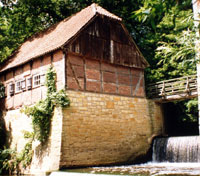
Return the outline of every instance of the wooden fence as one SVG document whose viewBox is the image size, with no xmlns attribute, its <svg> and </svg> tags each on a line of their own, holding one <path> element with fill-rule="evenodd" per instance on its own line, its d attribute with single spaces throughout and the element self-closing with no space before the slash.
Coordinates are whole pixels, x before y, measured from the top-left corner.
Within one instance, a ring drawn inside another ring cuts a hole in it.
<svg viewBox="0 0 200 176">
<path fill-rule="evenodd" d="M 184 99 L 188 98 L 192 98 L 197 96 L 197 76 L 195 75 L 190 75 L 192 76 L 187 76 L 173 79 L 162 81 L 152 84 L 148 85 L 147 90 L 147 94 L 148 98 L 161 100 L 162 101 L 168 101 Z"/>
</svg>

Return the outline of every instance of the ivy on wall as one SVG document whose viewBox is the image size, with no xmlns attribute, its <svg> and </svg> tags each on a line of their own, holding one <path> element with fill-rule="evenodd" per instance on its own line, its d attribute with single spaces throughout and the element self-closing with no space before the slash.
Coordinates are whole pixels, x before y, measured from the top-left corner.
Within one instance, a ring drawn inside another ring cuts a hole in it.
<svg viewBox="0 0 200 176">
<path fill-rule="evenodd" d="M 40 141 L 42 144 L 46 142 L 48 138 L 50 130 L 51 120 L 55 106 L 67 107 L 70 106 L 70 102 L 68 98 L 63 89 L 59 91 L 56 90 L 56 74 L 52 67 L 50 67 L 47 72 L 46 75 L 46 79 L 45 84 L 47 88 L 47 94 L 46 99 L 40 101 L 34 105 L 35 106 L 29 107 L 27 105 L 23 111 L 25 114 L 32 117 L 32 122 L 34 133 L 34 138 Z"/>
<path fill-rule="evenodd" d="M 47 71 L 46 76 L 45 85 L 47 88 L 47 94 L 45 99 L 41 100 L 33 106 L 27 106 L 20 111 L 24 113 L 27 115 L 32 118 L 32 120 L 33 132 L 29 132 L 25 131 L 24 134 L 24 138 L 28 141 L 24 147 L 24 149 L 19 153 L 18 154 L 15 150 L 9 149 L 0 150 L 0 174 L 3 173 L 11 173 L 15 170 L 19 171 L 19 165 L 23 166 L 25 168 L 31 164 L 33 153 L 32 144 L 34 140 L 36 140 L 40 141 L 41 145 L 44 145 L 47 141 L 50 133 L 51 121 L 53 114 L 54 109 L 56 106 L 65 107 L 69 107 L 70 105 L 70 101 L 67 96 L 64 89 L 57 91 L 56 86 L 56 73 L 53 68 L 52 65 Z"/>
</svg>

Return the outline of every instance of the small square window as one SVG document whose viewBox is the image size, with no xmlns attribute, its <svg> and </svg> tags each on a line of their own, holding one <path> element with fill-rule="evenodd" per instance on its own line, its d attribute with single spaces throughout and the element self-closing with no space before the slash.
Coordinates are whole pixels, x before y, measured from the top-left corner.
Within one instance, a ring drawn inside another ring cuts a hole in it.
<svg viewBox="0 0 200 176">
<path fill-rule="evenodd" d="M 15 85 L 15 92 L 17 93 L 21 91 L 22 91 L 22 81 L 20 80 L 21 81 L 17 81 Z"/>
<path fill-rule="evenodd" d="M 36 87 L 41 85 L 41 75 L 37 75 L 33 76 L 33 87 Z"/>
</svg>

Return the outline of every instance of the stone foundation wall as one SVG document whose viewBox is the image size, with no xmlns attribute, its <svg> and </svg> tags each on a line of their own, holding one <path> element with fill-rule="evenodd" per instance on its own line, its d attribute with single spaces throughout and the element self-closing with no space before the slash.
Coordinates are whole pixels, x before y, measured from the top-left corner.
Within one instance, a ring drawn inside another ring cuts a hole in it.
<svg viewBox="0 0 200 176">
<path fill-rule="evenodd" d="M 63 124 L 61 156 L 61 167 L 78 166 L 103 165 L 118 163 L 123 163 L 129 161 L 133 161 L 138 157 L 147 153 L 150 147 L 152 139 L 154 136 L 162 134 L 163 127 L 162 113 L 160 105 L 156 104 L 153 102 L 144 98 L 137 98 L 113 95 L 72 91 L 66 91 L 71 101 L 71 108 L 63 110 Z"/>
<path fill-rule="evenodd" d="M 26 168 L 26 170 L 22 170 L 23 173 L 31 173 L 33 174 L 44 173 L 48 171 L 58 170 L 59 168 L 60 159 L 61 151 L 60 152 L 61 146 L 62 122 L 62 112 L 61 108 L 56 108 L 54 112 L 54 115 L 52 119 L 52 126 L 49 139 L 46 145 L 42 146 L 36 140 L 33 144 L 34 153 L 32 163 L 30 167 Z M 24 131 L 32 131 L 31 118 L 28 117 L 24 114 L 20 112 L 20 108 L 16 110 L 11 110 L 7 112 L 4 112 L 4 118 L 7 132 L 8 136 L 8 141 L 11 149 L 16 149 L 18 153 L 19 152 L 23 149 L 27 141 L 24 138 Z"/>
<path fill-rule="evenodd" d="M 152 137 L 162 134 L 163 127 L 162 113 L 160 105 L 144 98 L 138 98 L 114 95 L 96 93 L 82 92 L 68 90 L 67 93 L 71 101 L 71 106 L 65 109 L 57 108 L 55 109 L 52 121 L 52 126 L 49 140 L 45 146 L 41 147 L 37 141 L 33 143 L 34 154 L 31 166 L 24 171 L 24 173 L 37 173 L 57 170 L 63 167 L 80 166 L 103 165 L 133 161 L 138 157 L 147 153 L 151 145 Z M 26 142 L 26 141 L 23 137 L 23 131 L 28 131 L 32 130 L 31 119 L 20 112 L 20 108 L 15 110 L 11 110 L 4 113 L 4 117 L 8 133 L 10 146 L 20 152 L 23 148 Z"/>
</svg>

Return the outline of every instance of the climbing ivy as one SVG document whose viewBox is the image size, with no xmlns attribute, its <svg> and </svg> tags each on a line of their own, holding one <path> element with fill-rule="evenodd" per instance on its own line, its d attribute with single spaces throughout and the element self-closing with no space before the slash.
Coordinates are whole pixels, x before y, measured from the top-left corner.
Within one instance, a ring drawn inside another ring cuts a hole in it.
<svg viewBox="0 0 200 176">
<path fill-rule="evenodd" d="M 40 101 L 33 106 L 29 107 L 27 105 L 23 111 L 25 114 L 32 117 L 32 122 L 34 133 L 34 138 L 40 141 L 42 144 L 46 142 L 48 138 L 50 130 L 51 120 L 55 106 L 67 107 L 70 106 L 70 102 L 68 98 L 63 89 L 59 91 L 56 90 L 56 74 L 53 68 L 54 67 L 50 67 L 47 72 L 46 75 L 46 79 L 45 84 L 47 88 L 47 95 L 45 99 Z"/>
<path fill-rule="evenodd" d="M 4 173 L 8 173 L 10 174 L 14 172 L 12 171 L 16 171 L 19 172 L 19 165 L 20 165 L 24 168 L 25 168 L 31 164 L 33 153 L 32 144 L 34 140 L 36 140 L 40 141 L 42 145 L 46 142 L 49 136 L 51 121 L 53 114 L 54 108 L 57 106 L 65 107 L 69 107 L 70 106 L 70 102 L 66 94 L 64 89 L 57 91 L 56 86 L 56 73 L 53 68 L 52 65 L 47 71 L 46 76 L 45 85 L 47 88 L 47 95 L 45 99 L 40 101 L 33 106 L 29 107 L 27 106 L 20 111 L 24 113 L 32 118 L 33 132 L 29 132 L 25 131 L 24 134 L 24 138 L 28 141 L 25 145 L 23 150 L 19 153 L 16 152 L 16 150 L 8 149 L 0 150 L 0 174 Z"/>
<path fill-rule="evenodd" d="M 19 166 L 21 164 L 22 167 L 25 168 L 31 164 L 33 152 L 32 147 L 32 143 L 34 139 L 33 136 L 34 136 L 32 132 L 29 132 L 25 131 L 24 134 L 24 138 L 28 140 L 28 141 L 25 145 L 23 150 L 19 153 L 14 149 L 7 148 L 0 150 L 0 174 L 7 174 L 11 175 L 12 173 L 17 172 L 17 175 L 20 171 Z"/>
</svg>

